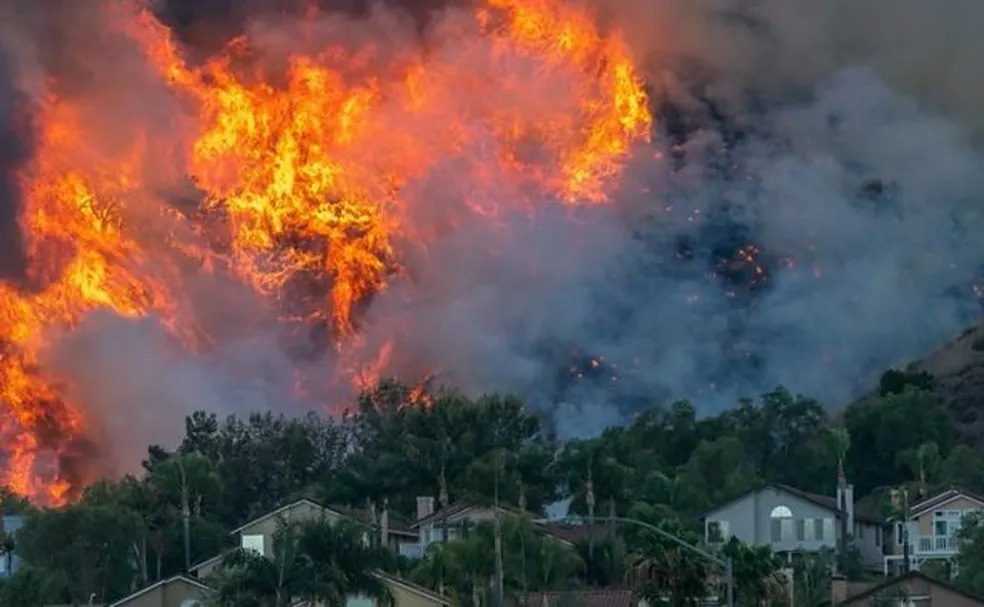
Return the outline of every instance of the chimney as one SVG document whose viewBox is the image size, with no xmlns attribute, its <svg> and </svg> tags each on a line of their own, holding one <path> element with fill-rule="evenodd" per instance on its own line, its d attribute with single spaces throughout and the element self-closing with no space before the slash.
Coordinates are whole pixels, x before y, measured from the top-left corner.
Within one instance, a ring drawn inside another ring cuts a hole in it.
<svg viewBox="0 0 984 607">
<path fill-rule="evenodd" d="M 418 496 L 416 499 L 416 519 L 419 520 L 428 516 L 434 513 L 434 502 L 435 500 L 433 496 Z"/>
<path fill-rule="evenodd" d="M 389 545 L 388 538 L 389 540 L 389 521 L 388 498 L 384 498 L 382 510 L 380 518 L 380 544 L 385 547 Z"/>
<path fill-rule="evenodd" d="M 845 517 L 847 529 L 849 534 L 853 534 L 855 521 L 853 486 L 845 483 L 839 483 L 837 491 L 837 498 L 839 508 Z"/>
<path fill-rule="evenodd" d="M 838 605 L 846 600 L 848 591 L 846 576 L 835 570 L 831 579 L 831 605 Z"/>
</svg>

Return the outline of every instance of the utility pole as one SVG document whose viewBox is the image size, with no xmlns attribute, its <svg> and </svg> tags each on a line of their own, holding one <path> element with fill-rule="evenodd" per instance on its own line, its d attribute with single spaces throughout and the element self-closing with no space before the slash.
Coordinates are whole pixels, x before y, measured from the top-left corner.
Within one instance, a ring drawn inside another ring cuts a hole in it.
<svg viewBox="0 0 984 607">
<path fill-rule="evenodd" d="M 500 451 L 496 456 L 494 479 L 494 549 L 495 565 L 493 595 L 492 607 L 502 607 L 504 590 L 503 575 L 502 537 L 501 520 L 499 509 L 499 471 L 502 461 L 502 452 Z"/>
<path fill-rule="evenodd" d="M 188 488 L 186 471 L 180 455 L 174 459 L 178 467 L 181 479 L 182 493 L 182 510 L 183 528 L 184 550 L 184 573 L 190 572 L 191 562 L 190 509 Z"/>
<path fill-rule="evenodd" d="M 911 556 L 910 552 L 909 531 L 909 506 L 908 489 L 904 487 L 902 491 L 903 513 L 902 529 L 903 549 L 903 574 L 909 574 L 911 565 L 910 560 Z"/>
<path fill-rule="evenodd" d="M 668 540 L 693 553 L 723 570 L 726 584 L 726 607 L 735 607 L 733 563 L 730 558 L 713 554 L 674 535 L 656 526 L 641 520 L 614 516 L 609 516 L 600 520 L 593 517 L 588 517 L 589 524 L 594 524 L 596 520 L 606 521 L 610 524 L 618 523 L 634 525 L 641 527 L 664 539 Z M 541 523 L 556 522 L 582 522 L 584 517 L 566 517 L 555 521 L 551 520 L 541 519 L 533 522 Z"/>
</svg>

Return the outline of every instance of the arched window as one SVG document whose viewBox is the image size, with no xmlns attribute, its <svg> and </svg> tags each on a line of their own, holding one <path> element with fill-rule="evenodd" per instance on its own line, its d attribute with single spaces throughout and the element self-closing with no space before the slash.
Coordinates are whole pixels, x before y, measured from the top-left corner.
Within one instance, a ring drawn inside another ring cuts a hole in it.
<svg viewBox="0 0 984 607">
<path fill-rule="evenodd" d="M 771 510 L 770 515 L 771 523 L 770 528 L 771 542 L 775 543 L 786 542 L 790 542 L 794 540 L 794 527 L 793 512 L 788 506 L 782 505 L 778 505 Z"/>
<path fill-rule="evenodd" d="M 793 516 L 791 509 L 783 505 L 776 506 L 771 512 L 770 518 L 775 519 L 781 519 L 792 518 Z"/>
</svg>

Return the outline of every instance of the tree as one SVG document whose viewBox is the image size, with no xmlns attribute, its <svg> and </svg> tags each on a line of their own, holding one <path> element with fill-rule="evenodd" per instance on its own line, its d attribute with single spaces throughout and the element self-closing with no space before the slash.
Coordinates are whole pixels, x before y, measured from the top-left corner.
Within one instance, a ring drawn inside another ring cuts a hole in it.
<svg viewBox="0 0 984 607">
<path fill-rule="evenodd" d="M 84 502 L 60 509 L 44 510 L 27 518 L 17 535 L 17 548 L 22 559 L 32 567 L 41 568 L 66 590 L 71 600 L 77 603 L 87 603 L 94 594 L 97 602 L 109 602 L 128 593 L 138 573 L 131 558 L 131 548 L 142 533 L 141 516 L 130 509 L 116 505 L 92 504 Z"/>
<path fill-rule="evenodd" d="M 724 546 L 721 551 L 723 555 L 731 560 L 735 586 L 735 598 L 737 604 L 757 605 L 762 604 L 777 605 L 787 602 L 786 580 L 781 573 L 782 565 L 781 561 L 768 546 L 747 546 L 732 537 Z"/>
<path fill-rule="evenodd" d="M 896 454 L 917 449 L 923 444 L 934 443 L 943 458 L 948 456 L 956 437 L 955 427 L 947 410 L 941 401 L 933 394 L 911 389 L 905 392 L 864 400 L 849 406 L 844 416 L 845 427 L 850 434 L 851 444 L 847 457 L 847 467 L 858 494 L 866 494 L 879 487 L 897 484 L 908 475 L 905 467 L 897 458 Z"/>
<path fill-rule="evenodd" d="M 274 540 L 273 558 L 266 558 L 246 549 L 236 549 L 228 554 L 210 582 L 214 592 L 213 601 L 220 606 L 284 607 L 302 599 L 333 607 L 343 607 L 350 596 L 365 596 L 383 604 L 392 604 L 392 597 L 385 585 L 376 574 L 381 569 L 391 567 L 393 563 L 386 551 L 368 541 L 364 528 L 348 521 L 331 522 L 326 518 L 284 524 L 279 528 Z"/>
<path fill-rule="evenodd" d="M 953 581 L 957 585 L 973 593 L 980 594 L 984 593 L 984 514 L 977 512 L 965 516 L 957 533 L 957 539 L 959 546 L 956 561 L 957 575 Z"/>
</svg>

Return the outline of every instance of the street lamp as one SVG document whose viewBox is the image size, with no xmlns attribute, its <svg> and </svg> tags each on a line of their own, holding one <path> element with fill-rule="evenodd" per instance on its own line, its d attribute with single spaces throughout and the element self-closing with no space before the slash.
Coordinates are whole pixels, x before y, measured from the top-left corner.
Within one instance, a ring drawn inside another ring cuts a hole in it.
<svg viewBox="0 0 984 607">
<path fill-rule="evenodd" d="M 597 520 L 635 525 L 641 527 L 690 551 L 724 570 L 726 586 L 726 607 L 734 607 L 734 584 L 733 565 L 730 558 L 717 556 L 670 533 L 652 524 L 636 519 L 611 516 L 605 517 L 592 517 L 587 517 L 588 523 L 593 523 Z M 539 523 L 560 522 L 579 522 L 585 520 L 585 517 L 566 517 L 561 519 L 551 520 L 542 519 L 535 521 Z"/>
</svg>

